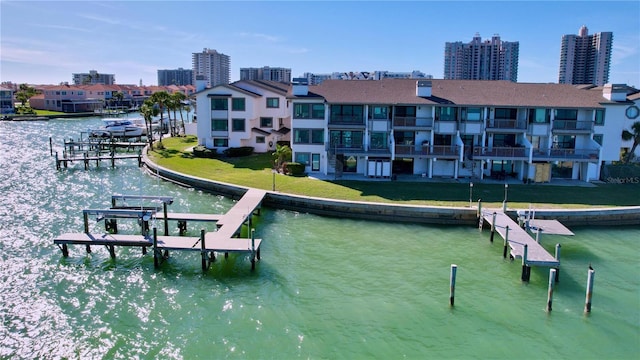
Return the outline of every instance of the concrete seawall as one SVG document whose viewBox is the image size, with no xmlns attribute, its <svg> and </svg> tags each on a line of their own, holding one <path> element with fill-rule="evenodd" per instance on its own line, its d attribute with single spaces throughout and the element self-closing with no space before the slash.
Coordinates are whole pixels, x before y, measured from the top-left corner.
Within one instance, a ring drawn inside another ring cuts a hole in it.
<svg viewBox="0 0 640 360">
<path fill-rule="evenodd" d="M 301 196 L 268 191 L 264 201 L 264 206 L 325 216 L 361 219 L 379 221 L 436 224 L 477 225 L 476 209 L 465 207 L 444 207 L 361 202 L 356 202 Z M 622 225 L 640 225 L 640 206 L 629 207 L 567 210 L 549 209 L 536 209 L 535 218 L 540 219 L 555 219 L 568 226 L 595 225 L 609 226 Z M 246 191 L 246 187 L 186 175 L 157 165 L 144 155 L 143 160 L 149 172 L 154 175 L 183 186 L 196 188 L 222 195 L 238 200 Z M 507 211 L 507 215 L 515 219 L 517 214 L 516 209 Z"/>
</svg>

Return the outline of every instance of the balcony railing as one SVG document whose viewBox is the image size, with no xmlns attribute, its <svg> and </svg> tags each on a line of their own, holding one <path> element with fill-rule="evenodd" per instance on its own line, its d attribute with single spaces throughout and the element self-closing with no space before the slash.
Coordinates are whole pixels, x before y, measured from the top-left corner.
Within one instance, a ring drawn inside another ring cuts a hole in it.
<svg viewBox="0 0 640 360">
<path fill-rule="evenodd" d="M 406 117 L 396 116 L 393 120 L 393 124 L 394 128 L 405 127 L 410 127 L 415 128 L 413 127 L 429 128 L 433 127 L 433 117 Z"/>
<path fill-rule="evenodd" d="M 459 146 L 445 145 L 433 145 L 429 146 L 413 145 L 407 145 L 399 144 L 395 146 L 395 154 L 401 156 L 418 156 L 435 157 L 458 158 L 460 150 Z"/>
<path fill-rule="evenodd" d="M 332 142 L 328 143 L 325 143 L 325 148 L 328 152 L 333 153 L 340 154 L 348 152 L 360 152 L 364 151 L 364 145 L 360 143 L 339 143 Z"/>
<path fill-rule="evenodd" d="M 487 129 L 520 130 L 525 130 L 527 126 L 526 121 L 522 120 L 512 119 L 487 119 Z"/>
<path fill-rule="evenodd" d="M 593 128 L 593 121 L 562 120 L 557 120 L 557 119 L 553 121 L 553 125 L 552 129 L 556 131 L 582 131 L 591 132 Z"/>
<path fill-rule="evenodd" d="M 329 120 L 329 125 L 365 125 L 364 117 L 361 115 L 332 115 Z"/>
<path fill-rule="evenodd" d="M 599 149 L 533 149 L 533 160 L 566 159 L 580 159 L 597 160 L 599 156 Z"/>
<path fill-rule="evenodd" d="M 524 159 L 528 158 L 528 153 L 527 148 L 523 147 L 473 147 L 473 158 L 517 158 Z"/>
</svg>

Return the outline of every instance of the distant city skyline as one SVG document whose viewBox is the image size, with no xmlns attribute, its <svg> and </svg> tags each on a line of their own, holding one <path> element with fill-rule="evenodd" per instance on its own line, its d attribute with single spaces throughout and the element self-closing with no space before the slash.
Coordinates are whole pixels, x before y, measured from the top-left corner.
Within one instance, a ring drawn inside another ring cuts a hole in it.
<svg viewBox="0 0 640 360">
<path fill-rule="evenodd" d="M 435 78 L 444 78 L 444 51 L 446 42 L 469 41 L 477 32 L 483 39 L 498 34 L 503 41 L 519 42 L 518 82 L 558 82 L 562 35 L 577 33 L 581 26 L 587 26 L 590 33 L 613 32 L 613 44 L 609 82 L 640 86 L 640 2 L 636 1 L 482 1 L 472 2 L 450 1 L 351 1 L 283 1 L 279 2 L 259 1 L 155 1 L 152 6 L 150 1 L 1 1 L 0 8 L 0 82 L 54 84 L 73 81 L 72 74 L 92 70 L 115 75 L 116 84 L 157 84 L 157 71 L 163 69 L 192 69 L 192 54 L 206 47 L 230 56 L 231 81 L 240 80 L 240 68 L 269 67 L 292 68 L 292 78 L 311 73 L 374 71 L 407 72 L 418 70 Z"/>
</svg>

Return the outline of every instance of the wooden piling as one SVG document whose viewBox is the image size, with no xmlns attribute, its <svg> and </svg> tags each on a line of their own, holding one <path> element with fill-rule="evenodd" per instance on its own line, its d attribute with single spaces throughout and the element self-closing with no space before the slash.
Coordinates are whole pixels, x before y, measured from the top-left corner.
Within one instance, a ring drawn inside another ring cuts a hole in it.
<svg viewBox="0 0 640 360">
<path fill-rule="evenodd" d="M 559 262 L 560 260 L 561 246 L 558 242 L 555 247 L 555 259 Z M 556 277 L 554 281 L 559 282 L 559 268 L 560 267 L 556 268 L 556 274 L 555 272 Z"/>
<path fill-rule="evenodd" d="M 65 257 L 65 258 L 69 256 L 69 253 L 67 244 L 62 244 L 62 249 L 63 257 Z"/>
<path fill-rule="evenodd" d="M 164 224 L 164 235 L 167 236 L 169 235 L 168 220 L 167 202 L 163 201 L 163 206 Z"/>
<path fill-rule="evenodd" d="M 52 143 L 52 137 L 49 137 L 50 152 L 50 156 L 54 155 L 53 154 Z"/>
<path fill-rule="evenodd" d="M 56 150 L 55 155 L 55 160 L 56 166 L 56 170 L 60 170 L 61 169 L 60 164 L 59 155 L 58 157 L 58 153 Z"/>
<path fill-rule="evenodd" d="M 115 246 L 113 245 L 109 245 L 107 246 L 109 251 L 109 252 L 112 259 L 115 259 L 116 258 L 115 251 Z"/>
<path fill-rule="evenodd" d="M 255 248 L 255 229 L 251 229 L 251 255 L 250 253 L 251 259 L 251 270 L 254 270 L 255 268 L 256 259 Z"/>
<path fill-rule="evenodd" d="M 482 217 L 482 206 L 481 199 L 478 199 L 477 216 L 478 219 L 481 219 Z"/>
<path fill-rule="evenodd" d="M 205 240 L 205 230 L 201 229 L 200 239 L 201 247 L 201 260 L 202 270 L 205 271 L 207 270 L 207 258 Z M 166 220 L 166 215 L 165 218 Z"/>
<path fill-rule="evenodd" d="M 539 227 L 537 227 L 536 230 L 536 237 L 535 239 L 537 243 L 540 243 L 540 234 L 541 232 Z"/>
<path fill-rule="evenodd" d="M 507 226 L 505 230 L 505 234 L 503 252 L 503 258 L 505 258 L 506 260 L 509 244 L 508 246 L 509 240 L 508 241 L 509 231 L 509 226 Z"/>
<path fill-rule="evenodd" d="M 494 243 L 493 242 L 494 240 L 495 226 L 496 218 L 497 214 L 496 212 L 493 212 L 491 228 L 490 238 L 490 242 Z"/>
<path fill-rule="evenodd" d="M 154 262 L 154 266 L 156 269 L 159 265 L 158 258 L 157 239 L 157 228 L 155 227 L 153 227 L 153 246 Z"/>
<path fill-rule="evenodd" d="M 454 306 L 455 290 L 455 286 L 457 271 L 457 265 L 455 264 L 451 264 L 450 273 L 450 306 L 452 307 Z"/>
<path fill-rule="evenodd" d="M 592 302 L 592 297 L 594 282 L 595 270 L 591 268 L 590 268 L 588 272 L 587 288 L 586 291 L 585 307 L 584 309 L 585 313 L 589 313 L 591 312 Z"/>
<path fill-rule="evenodd" d="M 546 308 L 548 312 L 552 312 L 552 306 L 553 290 L 556 274 L 556 269 L 550 269 L 548 287 L 548 293 L 547 306 Z"/>
<path fill-rule="evenodd" d="M 529 269 L 530 269 L 526 263 L 527 259 L 528 245 L 526 244 L 525 243 L 524 247 L 522 259 L 522 273 L 521 277 L 522 281 L 529 281 L 529 274 L 530 276 Z"/>
</svg>

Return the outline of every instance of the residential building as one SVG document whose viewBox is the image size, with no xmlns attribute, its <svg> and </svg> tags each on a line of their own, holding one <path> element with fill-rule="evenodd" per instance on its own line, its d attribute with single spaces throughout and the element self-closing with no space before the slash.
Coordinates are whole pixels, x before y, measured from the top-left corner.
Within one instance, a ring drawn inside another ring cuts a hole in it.
<svg viewBox="0 0 640 360">
<path fill-rule="evenodd" d="M 72 80 L 74 85 L 83 85 L 98 84 L 111 85 L 115 84 L 115 74 L 107 74 L 99 73 L 95 70 L 90 70 L 90 73 L 76 73 L 72 74 Z"/>
<path fill-rule="evenodd" d="M 593 84 L 598 86 L 602 86 L 608 82 L 611 58 L 611 51 L 613 39 L 613 32 L 601 32 L 589 36 L 587 27 L 583 25 L 580 29 L 578 35 L 569 34 L 562 36 L 560 57 L 559 76 L 558 82 L 565 84 Z"/>
<path fill-rule="evenodd" d="M 288 98 L 291 112 L 292 146 L 294 161 L 306 164 L 308 172 L 339 177 L 345 175 L 390 178 L 401 174 L 434 177 L 483 179 L 488 177 L 499 179 L 510 177 L 526 182 L 546 182 L 553 177 L 587 181 L 599 179 L 601 164 L 618 160 L 622 143 L 620 134 L 625 121 L 624 113 L 635 104 L 630 99 L 639 91 L 632 89 L 620 90 L 619 85 L 600 88 L 582 88 L 566 84 L 547 84 L 517 83 L 509 81 L 384 79 L 377 81 L 351 81 L 325 80 L 319 85 L 310 85 L 303 79 L 294 79 Z"/>
<path fill-rule="evenodd" d="M 519 42 L 513 42 L 501 41 L 500 36 L 496 34 L 489 40 L 482 41 L 480 36 L 477 32 L 470 43 L 457 42 L 445 42 L 444 67 L 444 79 L 471 80 L 507 80 L 517 82 L 518 70 Z"/>
<path fill-rule="evenodd" d="M 228 84 L 222 84 L 196 92 L 196 114 L 198 121 L 198 144 L 221 151 L 231 147 L 252 146 L 256 152 L 265 152 L 275 150 L 275 146 L 278 142 L 289 143 L 291 122 L 286 96 L 290 86 L 280 82 L 253 80 L 243 80 Z"/>
<path fill-rule="evenodd" d="M 13 88 L 2 86 L 0 86 L 0 114 L 11 114 L 15 112 L 13 96 L 14 96 L 14 92 Z"/>
<path fill-rule="evenodd" d="M 158 85 L 161 86 L 177 85 L 178 86 L 188 85 L 192 85 L 194 80 L 193 73 L 193 69 L 189 69 L 177 68 L 179 69 L 165 70 L 158 70 Z"/>
<path fill-rule="evenodd" d="M 430 79 L 434 77 L 431 75 L 426 75 L 419 70 L 415 70 L 411 72 L 392 72 L 384 70 L 385 71 L 378 71 L 370 72 L 366 71 L 334 72 L 330 74 L 322 74 L 306 73 L 300 78 L 304 78 L 309 85 L 318 85 L 323 81 L 327 79 L 354 80 L 378 80 L 386 78 L 396 78 L 419 79 Z"/>
<path fill-rule="evenodd" d="M 287 83 L 291 82 L 291 68 L 271 67 L 266 66 L 261 68 L 240 68 L 240 80 L 260 80 L 282 82 Z"/>
<path fill-rule="evenodd" d="M 230 56 L 220 53 L 213 49 L 204 48 L 201 53 L 193 53 L 192 56 L 193 84 L 197 84 L 197 80 L 203 80 L 206 87 L 213 87 L 219 85 L 225 85 L 230 83 Z"/>
</svg>

